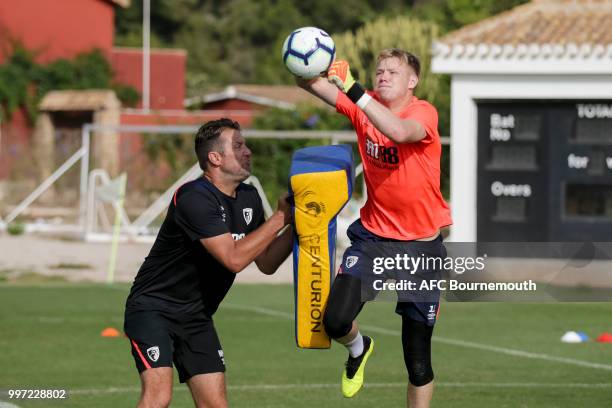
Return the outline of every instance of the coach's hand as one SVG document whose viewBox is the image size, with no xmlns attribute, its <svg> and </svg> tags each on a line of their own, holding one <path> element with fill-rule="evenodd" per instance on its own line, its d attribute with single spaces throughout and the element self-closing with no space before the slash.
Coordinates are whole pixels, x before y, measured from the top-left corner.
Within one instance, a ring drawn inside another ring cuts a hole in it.
<svg viewBox="0 0 612 408">
<path fill-rule="evenodd" d="M 327 72 L 328 81 L 332 83 L 339 88 L 342 92 L 347 93 L 350 88 L 356 83 L 351 73 L 349 63 L 344 60 L 336 60 L 330 67 Z"/>
<path fill-rule="evenodd" d="M 290 197 L 288 192 L 285 192 L 279 199 L 277 205 L 277 211 L 284 213 L 284 221 L 285 225 L 289 224 L 293 222 L 292 197 Z"/>
</svg>

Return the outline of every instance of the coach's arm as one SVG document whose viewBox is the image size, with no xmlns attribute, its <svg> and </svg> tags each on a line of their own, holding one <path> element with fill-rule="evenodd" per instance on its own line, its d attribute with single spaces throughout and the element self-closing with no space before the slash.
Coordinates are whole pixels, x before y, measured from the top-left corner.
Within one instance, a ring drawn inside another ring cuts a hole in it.
<svg viewBox="0 0 612 408">
<path fill-rule="evenodd" d="M 268 220 L 257 229 L 240 240 L 234 241 L 230 233 L 224 234 L 209 238 L 204 238 L 200 240 L 203 246 L 226 268 L 235 273 L 240 272 L 253 261 L 257 260 L 258 267 L 265 273 L 273 273 L 290 252 L 290 244 L 284 244 L 286 234 L 292 235 L 290 227 L 283 234 L 277 235 L 285 226 L 291 222 L 291 208 L 284 195 L 278 202 L 278 208 Z M 289 245 L 289 249 L 282 260 L 277 259 L 284 251 L 285 245 Z"/>
<path fill-rule="evenodd" d="M 264 252 L 255 259 L 256 264 L 261 272 L 268 275 L 274 274 L 278 268 L 285 260 L 289 255 L 291 253 L 293 240 L 293 228 L 291 224 L 280 234 L 274 240 L 264 251 Z"/>
</svg>

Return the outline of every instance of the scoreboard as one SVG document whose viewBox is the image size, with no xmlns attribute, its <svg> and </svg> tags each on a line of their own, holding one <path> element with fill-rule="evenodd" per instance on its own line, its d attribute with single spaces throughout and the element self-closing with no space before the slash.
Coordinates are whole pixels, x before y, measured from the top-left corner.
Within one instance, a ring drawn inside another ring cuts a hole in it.
<svg viewBox="0 0 612 408">
<path fill-rule="evenodd" d="M 612 241 L 612 101 L 550 101 L 540 102 L 528 101 L 496 102 L 478 102 L 478 132 L 477 241 L 529 242 L 556 241 Z"/>
</svg>

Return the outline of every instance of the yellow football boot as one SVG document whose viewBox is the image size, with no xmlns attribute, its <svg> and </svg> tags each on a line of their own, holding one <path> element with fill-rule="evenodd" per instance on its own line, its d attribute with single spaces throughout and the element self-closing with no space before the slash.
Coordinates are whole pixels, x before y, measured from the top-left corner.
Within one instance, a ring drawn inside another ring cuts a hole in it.
<svg viewBox="0 0 612 408">
<path fill-rule="evenodd" d="M 358 357 L 354 358 L 349 355 L 345 368 L 342 375 L 342 392 L 344 397 L 350 398 L 356 395 L 363 386 L 364 378 L 365 365 L 374 348 L 374 340 L 367 336 L 363 336 L 364 346 L 364 352 Z"/>
</svg>

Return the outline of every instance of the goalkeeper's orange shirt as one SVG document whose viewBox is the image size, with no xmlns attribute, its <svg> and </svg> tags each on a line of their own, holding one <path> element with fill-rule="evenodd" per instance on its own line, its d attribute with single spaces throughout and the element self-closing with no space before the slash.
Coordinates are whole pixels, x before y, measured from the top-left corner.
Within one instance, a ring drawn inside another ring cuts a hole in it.
<svg viewBox="0 0 612 408">
<path fill-rule="evenodd" d="M 343 93 L 339 91 L 336 104 L 337 111 L 350 119 L 357 133 L 359 150 L 362 158 L 364 175 L 367 188 L 367 202 L 361 210 L 361 221 L 368 230 L 377 235 L 388 238 L 400 240 L 413 240 L 433 236 L 439 228 L 452 224 L 449 206 L 443 198 L 440 189 L 440 170 L 441 144 L 438 129 L 438 115 L 436 109 L 429 103 L 414 97 L 411 101 L 397 116 L 401 118 L 418 121 L 425 128 L 426 134 L 424 139 L 415 143 L 396 144 L 379 131 L 362 111 Z M 375 98 L 376 94 L 368 92 Z"/>
</svg>

